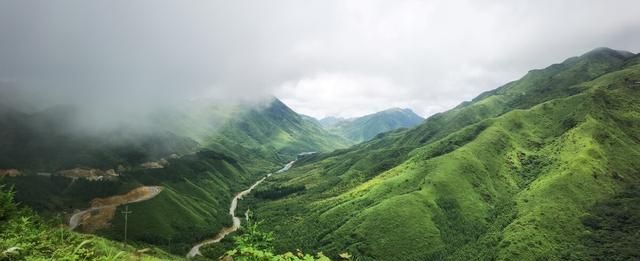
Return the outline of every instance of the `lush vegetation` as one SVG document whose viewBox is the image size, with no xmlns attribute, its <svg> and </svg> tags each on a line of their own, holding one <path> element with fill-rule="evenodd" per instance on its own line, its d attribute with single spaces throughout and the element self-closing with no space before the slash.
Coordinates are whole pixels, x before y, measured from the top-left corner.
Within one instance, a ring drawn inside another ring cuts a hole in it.
<svg viewBox="0 0 640 261">
<path fill-rule="evenodd" d="M 239 234 L 233 237 L 233 243 L 229 240 L 222 243 L 228 243 L 228 250 L 222 253 L 216 252 L 219 248 L 218 244 L 211 246 L 206 246 L 203 250 L 203 256 L 196 257 L 196 260 L 209 258 L 214 259 L 245 261 L 329 261 L 331 260 L 320 252 L 315 255 L 306 254 L 297 249 L 295 252 L 288 252 L 280 254 L 274 253 L 273 243 L 275 239 L 272 232 L 263 231 L 262 222 L 253 222 L 250 214 L 247 214 L 251 217 L 247 219 L 238 232 Z M 340 255 L 340 260 L 352 260 L 351 254 L 345 252 Z"/>
<path fill-rule="evenodd" d="M 259 227 L 260 222 L 257 223 L 247 220 L 247 224 L 242 227 L 241 235 L 234 237 L 234 248 L 226 252 L 224 257 L 230 257 L 234 260 L 241 261 L 320 261 L 329 261 L 331 260 L 321 253 L 319 253 L 315 256 L 303 253 L 298 250 L 296 253 L 289 252 L 282 254 L 274 254 L 273 242 L 274 238 L 271 232 L 264 232 Z"/>
<path fill-rule="evenodd" d="M 68 230 L 60 225 L 60 219 L 43 219 L 29 209 L 17 206 L 13 200 L 13 192 L 2 186 L 0 190 L 0 260 L 94 260 L 98 261 L 133 260 L 181 260 L 182 258 L 170 255 L 159 249 L 147 246 L 133 246 L 111 241 L 95 236 L 79 234 Z"/>
<path fill-rule="evenodd" d="M 245 170 L 233 159 L 223 154 L 211 151 L 202 151 L 195 154 L 176 159 L 169 160 L 169 166 L 159 169 L 145 169 L 139 168 L 122 173 L 118 181 L 99 181 L 73 180 L 66 178 L 53 176 L 49 177 L 37 176 L 7 177 L 4 182 L 15 185 L 17 191 L 16 196 L 17 200 L 33 207 L 46 216 L 51 216 L 63 211 L 69 215 L 76 209 L 88 208 L 88 203 L 94 198 L 123 194 L 141 185 L 160 185 L 166 189 L 152 200 L 128 205 L 132 213 L 129 217 L 129 238 L 139 242 L 151 243 L 177 254 L 187 252 L 193 243 L 210 236 L 213 232 L 230 223 L 226 210 L 234 193 L 249 185 L 253 180 L 253 176 Z M 124 217 L 118 213 L 123 209 L 118 209 L 109 229 L 97 231 L 100 235 L 117 240 L 122 240 L 124 228 Z M 159 215 L 154 213 L 164 213 Z"/>
<path fill-rule="evenodd" d="M 298 114 L 277 99 L 273 99 L 265 105 L 238 105 L 227 107 L 200 108 L 158 112 L 150 117 L 149 127 L 143 129 L 131 127 L 125 124 L 116 128 L 105 130 L 86 130 L 77 124 L 77 108 L 70 106 L 59 106 L 29 114 L 14 110 L 4 108 L 0 110 L 0 154 L 0 169 L 16 169 L 28 173 L 45 172 L 49 173 L 77 167 L 108 169 L 128 168 L 145 162 L 168 157 L 173 154 L 182 155 L 193 153 L 204 148 L 219 151 L 236 159 L 250 169 L 262 170 L 265 164 L 273 166 L 293 159 L 300 152 L 319 151 L 325 152 L 346 147 L 350 142 L 325 130 L 319 124 Z"/>
<path fill-rule="evenodd" d="M 251 209 L 270 232 L 263 232 L 257 223 L 246 223 L 237 236 L 203 249 L 204 259 L 214 259 L 224 255 L 235 260 L 325 260 L 329 258 L 363 260 L 631 260 L 640 258 L 638 230 L 640 174 L 640 62 L 640 56 L 609 49 L 598 49 L 544 69 L 531 71 L 522 78 L 486 93 L 449 111 L 435 115 L 416 127 L 377 134 L 369 141 L 346 148 L 304 157 L 288 172 L 273 175 L 243 201 L 236 213 Z M 26 171 L 27 175 L 7 178 L 5 182 L 16 186 L 18 200 L 39 210 L 45 219 L 12 203 L 13 193 L 0 193 L 1 248 L 5 259 L 43 259 L 53 256 L 57 258 L 111 260 L 133 255 L 135 250 L 132 246 L 119 247 L 106 239 L 56 229 L 52 221 L 58 211 L 85 207 L 91 198 L 122 193 L 142 184 L 164 186 L 165 190 L 154 199 L 130 205 L 129 232 L 134 244 L 152 244 L 181 255 L 195 242 L 209 236 L 229 222 L 227 207 L 233 194 L 304 151 L 327 151 L 344 146 L 348 142 L 326 132 L 316 123 L 292 111 L 276 99 L 263 108 L 240 109 L 213 134 L 205 135 L 207 127 L 194 131 L 182 130 L 170 132 L 180 146 L 161 146 L 188 151 L 181 158 L 170 159 L 164 168 L 146 169 L 137 165 L 141 160 L 156 159 L 154 155 L 139 156 L 109 149 L 89 152 L 90 158 L 106 157 L 108 164 L 127 164 L 117 181 L 73 181 L 59 177 L 32 175 L 44 168 L 63 168 L 68 158 L 46 158 Z M 98 232 L 105 237 L 120 240 L 124 220 L 117 214 L 111 228 Z M 2 168 L 24 167 L 32 159 L 16 156 L 0 162 Z M 153 255 L 161 259 L 168 254 L 153 248 Z M 35 145 L 20 153 L 29 153 L 39 147 Z M 197 142 L 197 150 L 185 145 Z M 134 144 L 133 151 L 145 149 Z"/>
<path fill-rule="evenodd" d="M 79 138 L 62 119 L 72 118 L 72 109 L 46 111 L 42 114 L 28 115 L 9 113 L 0 118 L 11 122 L 12 129 L 4 130 L 3 142 L 9 142 L 11 146 L 3 148 L 2 154 L 12 157 L 2 157 L 0 168 L 18 168 L 24 174 L 16 177 L 7 177 L 3 182 L 15 186 L 17 200 L 33 208 L 46 217 L 62 213 L 69 215 L 77 209 L 87 209 L 91 200 L 125 193 L 141 185 L 158 185 L 164 187 L 164 191 L 152 200 L 129 205 L 129 240 L 157 245 L 175 254 L 185 254 L 194 243 L 208 237 L 231 222 L 227 210 L 233 194 L 244 189 L 260 177 L 281 167 L 283 163 L 295 158 L 298 153 L 309 151 L 327 151 L 335 147 L 343 147 L 345 143 L 343 139 L 329 133 L 316 124 L 297 114 L 276 99 L 264 106 L 239 106 L 236 111 L 223 113 L 226 117 L 215 115 L 220 109 L 202 112 L 190 118 L 181 113 L 167 113 L 167 117 L 183 122 L 192 123 L 197 130 L 189 132 L 174 125 L 161 123 L 169 138 L 157 140 L 145 140 L 156 136 L 146 133 L 131 136 L 124 129 L 120 138 L 107 133 L 103 138 L 91 137 Z M 90 181 L 82 179 L 76 180 L 55 175 L 55 171 L 75 167 L 116 168 L 120 176 L 115 180 Z M 118 208 L 109 228 L 97 231 L 99 235 L 116 240 L 122 240 L 125 219 L 119 213 L 123 210 Z M 158 159 L 165 156 L 167 164 L 162 168 L 147 169 L 140 166 L 142 162 Z M 200 122 L 212 119 L 225 119 L 220 126 L 207 126 Z M 53 132 L 47 134 L 43 126 L 52 122 Z M 177 158 L 167 156 L 175 153 L 183 155 Z M 54 174 L 37 175 L 41 171 Z M 176 138 L 186 143 L 175 143 Z M 141 153 L 128 153 L 135 150 Z"/>
<path fill-rule="evenodd" d="M 236 158 L 243 160 L 246 164 L 251 165 L 260 159 L 266 159 L 272 162 L 284 162 L 294 159 L 297 154 L 304 152 L 325 152 L 346 147 L 350 142 L 336 135 L 330 134 L 319 125 L 312 121 L 298 114 L 289 108 L 279 100 L 275 99 L 266 108 L 258 109 L 250 109 L 239 113 L 236 118 L 231 120 L 220 130 L 220 134 L 208 141 L 209 146 L 228 153 Z"/>
<path fill-rule="evenodd" d="M 640 80 L 640 57 L 609 49 L 598 49 L 541 70 L 533 70 L 519 80 L 482 95 L 451 110 L 431 117 L 416 128 L 388 133 L 351 148 L 317 156 L 301 162 L 290 172 L 274 176 L 265 186 L 295 187 L 304 185 L 305 190 L 275 200 L 262 197 L 250 199 L 250 208 L 275 231 L 277 251 L 288 251 L 299 248 L 305 251 L 322 251 L 332 258 L 345 250 L 362 260 L 505 260 L 623 260 L 637 257 L 638 236 L 633 233 L 622 233 L 617 229 L 638 230 L 631 220 L 638 213 L 630 197 L 640 184 L 640 163 L 636 160 L 640 155 L 640 86 L 634 83 Z M 614 250 L 619 256 L 610 256 Z"/>
<path fill-rule="evenodd" d="M 306 190 L 305 189 L 304 185 L 286 186 L 279 186 L 272 186 L 265 188 L 261 188 L 253 192 L 254 196 L 260 198 L 271 199 L 275 199 L 282 198 L 291 194 L 299 192 Z"/>
<path fill-rule="evenodd" d="M 640 229 L 640 188 L 636 185 L 631 185 L 620 192 L 612 198 L 601 201 L 594 205 L 586 215 L 582 217 L 582 222 L 589 231 L 584 237 L 588 255 L 594 259 L 624 260 L 635 260 L 640 259 L 640 251 L 636 248 L 640 238 L 638 232 Z"/>
</svg>

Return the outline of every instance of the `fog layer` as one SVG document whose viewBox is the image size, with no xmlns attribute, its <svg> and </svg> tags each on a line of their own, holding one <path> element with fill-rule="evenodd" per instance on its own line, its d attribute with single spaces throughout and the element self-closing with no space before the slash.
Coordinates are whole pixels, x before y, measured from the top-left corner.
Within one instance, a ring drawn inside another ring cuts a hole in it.
<svg viewBox="0 0 640 261">
<path fill-rule="evenodd" d="M 298 111 L 317 117 L 332 115 L 349 117 L 370 113 L 390 107 L 410 107 L 423 116 L 447 109 L 484 91 L 520 77 L 530 69 L 542 67 L 600 46 L 605 46 L 637 52 L 640 40 L 639 2 L 630 0 L 612 2 L 606 1 L 310 1 L 163 1 L 9 0 L 0 2 L 0 89 L 2 104 L 27 110 L 37 110 L 56 104 L 74 104 L 85 114 L 85 118 L 107 125 L 115 120 L 144 118 L 148 113 L 167 106 L 198 100 L 210 100 L 214 103 L 232 103 L 239 100 L 262 100 L 274 94 Z"/>
</svg>

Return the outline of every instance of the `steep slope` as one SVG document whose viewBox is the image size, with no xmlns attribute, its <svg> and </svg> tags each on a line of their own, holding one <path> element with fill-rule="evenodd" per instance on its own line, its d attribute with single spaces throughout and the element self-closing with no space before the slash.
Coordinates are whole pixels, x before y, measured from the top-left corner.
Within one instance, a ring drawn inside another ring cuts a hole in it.
<svg viewBox="0 0 640 261">
<path fill-rule="evenodd" d="M 69 231 L 63 228 L 57 228 L 59 220 L 51 220 L 45 219 L 35 214 L 29 209 L 17 205 L 13 200 L 13 192 L 0 184 L 0 259 L 5 260 L 137 260 L 183 260 L 182 257 L 170 255 L 160 249 L 145 245 L 131 246 L 90 235 L 85 235 Z"/>
<path fill-rule="evenodd" d="M 13 111 L 1 118 L 6 124 L 1 128 L 3 146 L 0 150 L 0 175 L 11 174 L 14 168 L 21 173 L 17 176 L 8 176 L 2 181 L 15 186 L 18 200 L 45 215 L 52 215 L 63 211 L 69 214 L 78 209 L 86 209 L 92 200 L 126 193 L 142 185 L 163 187 L 162 192 L 150 200 L 129 205 L 134 214 L 129 215 L 129 239 L 154 244 L 177 254 L 184 254 L 193 243 L 205 238 L 229 222 L 226 208 L 234 193 L 243 189 L 260 176 L 277 169 L 301 152 L 312 151 L 326 151 L 345 146 L 342 138 L 328 133 L 318 125 L 305 119 L 276 99 L 264 106 L 246 105 L 231 108 L 209 107 L 198 110 L 181 110 L 158 112 L 166 117 L 156 116 L 163 121 L 156 122 L 152 131 L 136 132 L 126 129 L 91 136 L 71 132 L 74 108 L 64 107 L 33 114 L 23 114 Z M 114 239 L 121 239 L 124 226 L 123 215 L 116 214 L 105 229 L 97 230 L 98 234 Z M 187 129 L 182 124 L 193 124 L 194 130 Z M 68 173 L 82 173 L 72 177 L 64 175 Z M 120 213 L 120 206 L 115 213 Z"/>
<path fill-rule="evenodd" d="M 319 120 L 319 122 L 323 127 L 327 128 L 332 126 L 342 121 L 344 121 L 347 119 L 340 117 L 329 116 Z"/>
<path fill-rule="evenodd" d="M 298 153 L 313 151 L 326 152 L 347 146 L 349 142 L 339 136 L 331 134 L 312 121 L 296 113 L 279 100 L 275 98 L 262 108 L 250 108 L 239 113 L 232 119 L 228 121 L 214 137 L 207 142 L 209 147 L 224 151 L 237 158 L 246 161 L 247 156 L 253 158 L 258 157 L 277 162 L 284 162 L 295 158 Z"/>
<path fill-rule="evenodd" d="M 344 137 L 357 143 L 360 142 L 369 140 L 378 134 L 396 129 L 412 127 L 421 123 L 424 119 L 409 109 L 392 108 L 390 109 L 356 118 L 339 120 L 340 119 L 334 118 L 324 119 L 325 127 L 332 132 Z"/>
<path fill-rule="evenodd" d="M 13 168 L 23 170 L 49 172 L 83 166 L 108 169 L 115 168 L 119 165 L 127 166 L 140 164 L 144 162 L 173 154 L 181 154 L 194 151 L 198 144 L 193 140 L 187 137 L 181 137 L 167 130 L 139 130 L 125 127 L 106 131 L 88 132 L 78 131 L 75 119 L 78 111 L 72 106 L 57 106 L 40 112 L 29 114 L 9 109 L 0 112 L 0 169 Z"/>
<path fill-rule="evenodd" d="M 134 212 L 128 216 L 129 227 L 128 234 L 130 240 L 153 244 L 180 255 L 186 253 L 192 243 L 207 237 L 213 231 L 227 225 L 229 221 L 225 208 L 236 191 L 240 191 L 254 180 L 254 176 L 261 174 L 248 172 L 235 159 L 215 151 L 202 151 L 176 159 L 168 159 L 168 164 L 162 168 L 149 169 L 140 167 L 121 172 L 117 179 L 96 181 L 83 179 L 74 179 L 57 176 L 28 175 L 4 178 L 3 182 L 13 185 L 16 190 L 16 199 L 24 205 L 32 207 L 47 217 L 62 212 L 66 213 L 67 218 L 78 209 L 85 209 L 97 198 L 105 198 L 126 193 L 143 185 L 150 186 L 163 186 L 163 190 L 151 200 L 129 204 L 129 210 Z M 115 240 L 122 240 L 124 228 L 124 216 L 120 214 L 124 206 L 119 206 L 115 211 L 116 215 L 111 220 L 107 220 L 107 226 L 96 231 L 91 227 L 80 225 L 79 230 L 93 232 Z M 263 172 L 271 170 L 267 168 Z"/>
<path fill-rule="evenodd" d="M 445 259 L 451 260 L 488 259 L 509 260 L 558 259 L 581 260 L 602 257 L 604 252 L 587 247 L 595 241 L 616 238 L 610 233 L 634 233 L 601 230 L 601 226 L 615 226 L 597 205 L 620 198 L 619 194 L 636 195 L 628 192 L 640 184 L 640 164 L 635 160 L 640 154 L 640 67 L 638 57 L 610 49 L 599 49 L 544 69 L 531 71 L 521 79 L 482 95 L 447 112 L 433 116 L 416 128 L 386 134 L 348 149 L 306 159 L 288 173 L 277 176 L 261 189 L 267 190 L 277 188 L 301 188 L 279 199 L 253 198 L 252 209 L 274 229 L 281 249 L 296 246 L 306 250 L 320 250 L 332 255 L 347 251 L 362 259 L 390 260 Z M 610 244 L 626 251 L 625 260 L 638 254 L 628 244 Z M 620 212 L 620 216 L 635 214 Z M 617 237 L 632 238 L 631 234 Z"/>
<path fill-rule="evenodd" d="M 298 114 L 277 99 L 273 99 L 265 105 L 255 104 L 247 104 L 222 106 L 200 105 L 189 108 L 170 107 L 149 115 L 150 120 L 142 126 L 131 126 L 124 123 L 109 130 L 99 131 L 86 131 L 77 125 L 78 108 L 70 106 L 58 106 L 30 114 L 7 108 L 0 109 L 0 169 L 16 169 L 49 172 L 78 167 L 88 167 L 104 169 L 133 166 L 176 154 L 181 155 L 195 152 L 202 148 L 213 148 L 234 156 L 250 152 L 253 159 L 260 158 L 276 165 L 293 157 L 298 153 L 309 151 L 327 151 L 348 146 L 347 141 L 322 129 L 318 124 Z M 243 157 L 235 157 L 246 162 L 254 162 Z"/>
</svg>

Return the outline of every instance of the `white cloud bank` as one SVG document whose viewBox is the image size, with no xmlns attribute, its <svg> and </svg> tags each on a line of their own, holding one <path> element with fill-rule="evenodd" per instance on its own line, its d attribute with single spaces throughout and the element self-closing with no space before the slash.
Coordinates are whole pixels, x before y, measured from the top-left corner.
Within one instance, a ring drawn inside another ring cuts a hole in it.
<svg viewBox="0 0 640 261">
<path fill-rule="evenodd" d="M 304 1 L 167 1 L 7 0 L 0 3 L 0 88 L 11 86 L 34 91 L 30 102 L 45 103 L 74 102 L 105 110 L 124 102 L 126 111 L 150 108 L 180 99 L 213 97 L 219 100 L 254 99 L 277 95 L 299 112 L 315 116 L 356 116 L 391 107 L 410 107 L 425 116 L 450 108 L 485 91 L 520 77 L 530 69 L 542 67 L 601 46 L 638 52 L 640 48 L 640 2 L 633 0 L 609 1 L 587 0 L 551 1 L 353 1 L 332 0 Z"/>
</svg>

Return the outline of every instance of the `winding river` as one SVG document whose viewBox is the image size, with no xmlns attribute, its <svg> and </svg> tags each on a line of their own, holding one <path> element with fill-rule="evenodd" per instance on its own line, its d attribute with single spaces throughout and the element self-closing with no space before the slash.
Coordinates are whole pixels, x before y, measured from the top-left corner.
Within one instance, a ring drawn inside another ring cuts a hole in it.
<svg viewBox="0 0 640 261">
<path fill-rule="evenodd" d="M 240 192 L 232 199 L 229 210 L 229 214 L 232 218 L 233 226 L 222 228 L 213 238 L 205 240 L 197 244 L 191 248 L 187 255 L 188 258 L 191 258 L 197 255 L 201 255 L 200 248 L 203 246 L 220 242 L 227 235 L 235 231 L 239 228 L 241 223 L 241 219 L 235 216 L 235 211 L 237 207 L 238 201 L 248 194 L 257 186 L 264 181 L 268 177 L 272 175 L 270 173 L 264 177 L 256 182 L 246 190 Z M 291 168 L 295 161 L 292 161 L 287 164 L 281 169 L 275 173 L 281 173 L 286 171 Z"/>
</svg>

